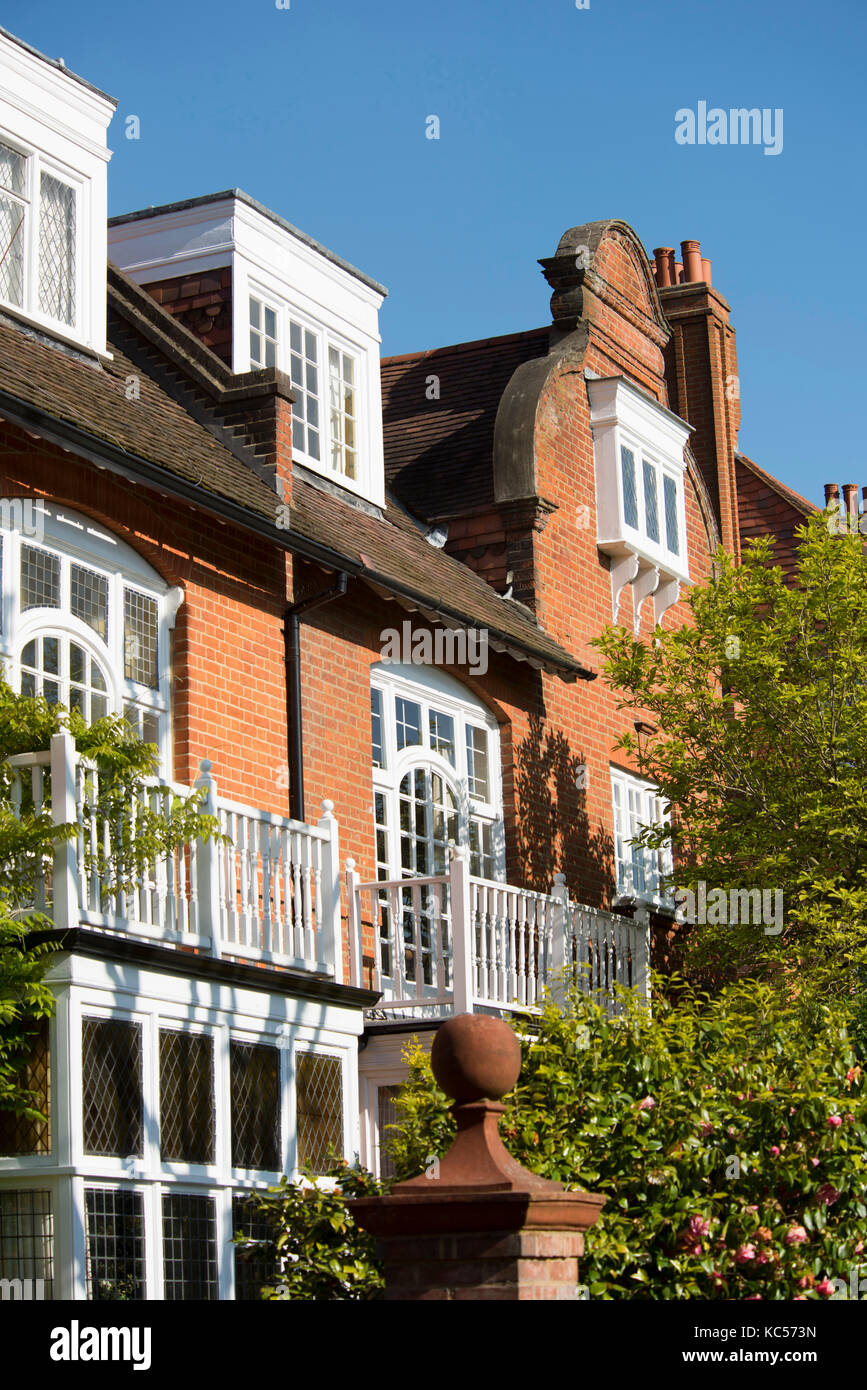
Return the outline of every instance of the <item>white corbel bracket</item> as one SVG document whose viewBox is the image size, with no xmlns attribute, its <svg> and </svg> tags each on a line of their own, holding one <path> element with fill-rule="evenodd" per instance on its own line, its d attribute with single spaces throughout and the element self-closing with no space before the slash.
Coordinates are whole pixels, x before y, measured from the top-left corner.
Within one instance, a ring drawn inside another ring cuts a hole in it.
<svg viewBox="0 0 867 1390">
<path fill-rule="evenodd" d="M 626 585 L 630 583 L 636 578 L 639 568 L 639 557 L 633 553 L 628 553 L 623 555 L 612 558 L 610 570 L 612 590 L 612 604 L 613 622 L 617 624 L 617 619 L 621 594 Z"/>
<path fill-rule="evenodd" d="M 641 611 L 644 603 L 647 598 L 654 594 L 659 584 L 660 574 L 658 567 L 640 561 L 637 575 L 633 582 L 634 631 L 636 636 L 640 633 Z"/>
</svg>

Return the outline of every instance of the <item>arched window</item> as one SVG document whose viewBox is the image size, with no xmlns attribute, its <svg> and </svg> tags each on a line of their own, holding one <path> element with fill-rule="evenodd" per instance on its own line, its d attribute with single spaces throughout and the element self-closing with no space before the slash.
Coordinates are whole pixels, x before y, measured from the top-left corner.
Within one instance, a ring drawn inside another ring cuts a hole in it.
<svg viewBox="0 0 867 1390">
<path fill-rule="evenodd" d="M 448 868 L 448 842 L 469 846 L 471 875 L 496 880 L 505 876 L 498 723 L 488 709 L 453 678 L 436 668 L 382 663 L 373 667 L 371 691 L 374 803 L 377 832 L 377 861 L 383 878 L 444 874 Z"/>
<path fill-rule="evenodd" d="M 89 723 L 109 713 L 124 713 L 140 737 L 157 745 L 164 768 L 169 766 L 169 632 L 183 593 L 170 587 L 135 550 L 86 516 L 55 505 L 16 499 L 0 501 L 0 574 L 3 578 L 0 611 L 0 655 L 8 682 L 25 695 L 41 695 L 49 702 L 77 709 Z"/>
<path fill-rule="evenodd" d="M 471 875 L 490 880 L 504 880 L 505 872 L 498 724 L 486 707 L 450 676 L 434 667 L 380 664 L 373 668 L 371 690 L 372 749 L 377 878 L 379 882 L 447 874 L 449 843 L 469 847 Z M 447 890 L 439 898 L 431 889 L 423 889 L 420 929 L 421 961 L 417 963 L 411 892 L 401 889 L 404 968 L 407 979 L 415 979 L 418 967 L 425 985 L 433 984 L 436 942 L 439 937 L 447 974 L 450 969 L 450 914 Z M 390 893 L 384 888 L 380 899 L 379 948 L 382 972 L 387 978 L 395 974 L 395 926 Z"/>
</svg>

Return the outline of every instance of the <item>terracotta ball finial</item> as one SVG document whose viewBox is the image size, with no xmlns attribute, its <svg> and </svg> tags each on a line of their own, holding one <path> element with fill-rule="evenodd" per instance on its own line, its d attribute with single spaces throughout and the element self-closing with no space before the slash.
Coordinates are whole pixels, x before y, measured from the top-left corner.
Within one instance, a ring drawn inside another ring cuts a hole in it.
<svg viewBox="0 0 867 1390">
<path fill-rule="evenodd" d="M 498 1100 L 512 1089 L 518 1080 L 521 1064 L 521 1048 L 516 1034 L 504 1020 L 491 1016 L 472 1014 L 462 1014 L 447 1020 L 438 1030 L 431 1049 L 432 1069 L 439 1087 L 460 1104 L 485 1099 Z"/>
</svg>

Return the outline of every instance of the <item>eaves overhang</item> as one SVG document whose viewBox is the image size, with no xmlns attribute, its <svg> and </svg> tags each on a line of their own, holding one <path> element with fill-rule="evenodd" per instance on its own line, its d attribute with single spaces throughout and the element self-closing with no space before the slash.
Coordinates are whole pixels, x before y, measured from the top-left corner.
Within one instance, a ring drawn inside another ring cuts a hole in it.
<svg viewBox="0 0 867 1390">
<path fill-rule="evenodd" d="M 266 539 L 270 544 L 329 569 L 342 571 L 365 582 L 376 592 L 395 599 L 405 607 L 449 626 L 487 629 L 489 646 L 569 682 L 596 679 L 596 671 L 564 653 L 563 660 L 490 624 L 417 591 L 359 559 L 355 559 L 292 530 L 276 528 L 271 519 L 149 461 L 0 389 L 0 414 L 10 422 L 56 446 L 90 461 L 94 466 L 192 504 L 220 519 Z M 275 493 L 275 509 L 280 500 Z"/>
</svg>

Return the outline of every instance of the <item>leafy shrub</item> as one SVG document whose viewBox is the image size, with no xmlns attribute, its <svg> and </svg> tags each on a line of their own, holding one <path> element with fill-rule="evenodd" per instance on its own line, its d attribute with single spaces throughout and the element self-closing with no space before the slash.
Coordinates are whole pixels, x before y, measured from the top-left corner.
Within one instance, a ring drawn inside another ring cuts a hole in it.
<svg viewBox="0 0 867 1390">
<path fill-rule="evenodd" d="M 346 1203 L 350 1198 L 380 1194 L 384 1187 L 370 1174 L 343 1161 L 334 1166 L 325 1179 L 291 1181 L 284 1175 L 279 1184 L 247 1197 L 251 1220 L 236 1236 L 241 1258 L 252 1260 L 265 1277 L 259 1296 L 267 1300 L 297 1300 L 360 1301 L 380 1298 L 385 1284 L 373 1237 L 357 1226 Z M 253 1229 L 268 1232 L 253 1237 Z"/>
<path fill-rule="evenodd" d="M 710 1000 L 681 990 L 655 1002 L 652 1018 L 624 996 L 624 1012 L 614 1019 L 578 990 L 569 995 L 562 1009 L 550 1004 L 523 1040 L 523 1069 L 500 1129 L 510 1152 L 532 1172 L 609 1196 L 599 1222 L 588 1232 L 581 1276 L 595 1299 L 781 1299 L 830 1297 L 834 1281 L 867 1276 L 864 1247 L 867 1224 L 867 1088 L 840 1014 L 826 1009 L 809 1034 L 801 1011 L 767 984 L 742 981 Z M 418 1046 L 409 1053 L 410 1078 L 396 1100 L 400 1120 L 389 1141 L 400 1179 L 419 1172 L 432 1155 L 444 1153 L 454 1131 L 446 1097 L 436 1089 L 426 1054 Z"/>
</svg>

